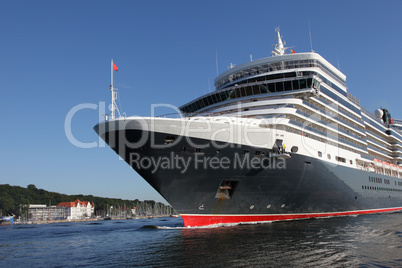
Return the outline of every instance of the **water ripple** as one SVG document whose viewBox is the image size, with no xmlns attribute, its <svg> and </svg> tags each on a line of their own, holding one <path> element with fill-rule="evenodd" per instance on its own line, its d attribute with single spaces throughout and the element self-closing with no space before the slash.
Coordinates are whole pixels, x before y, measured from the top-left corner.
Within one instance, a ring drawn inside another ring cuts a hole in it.
<svg viewBox="0 0 402 268">
<path fill-rule="evenodd" d="M 130 267 L 135 266 L 148 267 L 225 267 L 229 266 L 242 267 L 256 266 L 271 267 L 281 266 L 296 267 L 402 267 L 402 259 L 400 255 L 402 246 L 402 213 L 376 215 L 364 215 L 357 217 L 349 217 L 279 222 L 260 224 L 243 224 L 194 228 L 184 228 L 181 218 L 174 218 L 76 223 L 21 226 L 0 227 L 0 259 L 3 266 L 7 267 L 16 266 L 51 267 L 114 266 Z"/>
</svg>

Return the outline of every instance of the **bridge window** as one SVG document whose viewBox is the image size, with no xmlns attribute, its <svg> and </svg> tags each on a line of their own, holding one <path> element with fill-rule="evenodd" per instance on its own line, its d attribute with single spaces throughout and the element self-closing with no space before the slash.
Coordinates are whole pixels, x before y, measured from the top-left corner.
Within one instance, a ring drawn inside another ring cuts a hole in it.
<svg viewBox="0 0 402 268">
<path fill-rule="evenodd" d="M 182 112 L 189 114 L 193 113 L 208 106 L 228 100 L 238 98 L 268 93 L 271 92 L 279 92 L 295 90 L 311 88 L 313 81 L 316 85 L 317 81 L 310 78 L 307 79 L 301 79 L 288 81 L 284 81 L 274 82 L 257 85 L 243 87 L 239 86 L 230 90 L 228 90 L 209 95 L 199 99 L 181 108 Z M 281 75 L 277 78 L 283 78 L 283 75 Z"/>
</svg>

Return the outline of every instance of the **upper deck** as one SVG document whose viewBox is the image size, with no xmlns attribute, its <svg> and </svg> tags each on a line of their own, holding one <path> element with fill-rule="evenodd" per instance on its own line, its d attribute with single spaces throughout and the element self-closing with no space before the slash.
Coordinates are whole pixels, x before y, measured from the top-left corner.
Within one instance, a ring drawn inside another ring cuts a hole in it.
<svg viewBox="0 0 402 268">
<path fill-rule="evenodd" d="M 318 84 L 322 82 L 334 89 L 345 98 L 349 98 L 345 84 L 346 80 L 346 76 L 338 70 L 317 53 L 310 53 L 284 54 L 252 61 L 233 68 L 223 73 L 215 79 L 215 84 L 216 90 L 198 98 L 180 107 L 180 110 L 186 115 L 190 115 L 201 112 L 208 108 L 218 104 L 236 99 L 261 97 L 268 96 L 272 97 L 300 92 L 310 92 L 310 90 L 319 88 Z M 361 113 L 357 107 L 353 107 L 359 115 Z"/>
<path fill-rule="evenodd" d="M 346 76 L 321 56 L 319 54 L 312 52 L 307 53 L 299 53 L 274 56 L 251 61 L 235 67 L 219 75 L 215 80 L 215 87 L 217 91 L 240 82 L 245 79 L 263 77 L 267 75 L 286 72 L 289 71 L 296 71 L 305 68 L 317 68 L 323 71 L 337 82 L 342 90 L 346 91 Z"/>
</svg>

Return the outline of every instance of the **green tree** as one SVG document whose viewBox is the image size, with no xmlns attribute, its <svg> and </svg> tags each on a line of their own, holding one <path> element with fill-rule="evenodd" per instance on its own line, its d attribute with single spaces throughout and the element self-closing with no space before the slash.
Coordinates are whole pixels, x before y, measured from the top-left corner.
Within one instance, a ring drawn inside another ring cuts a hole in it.
<svg viewBox="0 0 402 268">
<path fill-rule="evenodd" d="M 34 184 L 30 184 L 26 187 L 30 190 L 37 190 L 37 188 Z"/>
<path fill-rule="evenodd" d="M 4 215 L 2 216 L 8 215 L 6 214 L 11 214 L 15 212 L 13 209 L 14 209 L 14 199 L 6 195 L 2 196 L 0 196 L 0 208 L 1 208 Z"/>
</svg>

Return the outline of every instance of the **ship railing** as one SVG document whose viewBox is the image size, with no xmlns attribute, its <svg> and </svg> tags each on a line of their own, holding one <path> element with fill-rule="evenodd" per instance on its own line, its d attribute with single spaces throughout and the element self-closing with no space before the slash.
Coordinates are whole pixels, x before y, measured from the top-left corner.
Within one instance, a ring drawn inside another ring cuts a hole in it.
<svg viewBox="0 0 402 268">
<path fill-rule="evenodd" d="M 387 169 L 388 168 L 384 166 L 380 166 L 376 168 L 371 164 L 369 165 L 362 164 L 357 161 L 356 162 L 356 168 L 360 170 L 366 171 L 382 175 L 384 175 L 397 178 L 402 178 L 402 170 L 396 169 L 392 169 L 390 173 L 389 168 Z"/>
<path fill-rule="evenodd" d="M 319 108 L 312 104 L 308 102 L 303 102 L 303 106 L 304 105 L 308 106 L 318 111 L 323 115 L 330 118 L 332 120 L 337 121 L 337 123 L 345 124 L 346 125 L 352 129 L 356 129 L 357 128 L 353 125 L 338 117 L 338 115 L 334 114 L 330 111 L 328 112 Z M 341 114 L 340 115 L 344 117 L 345 117 L 345 115 Z M 359 129 L 358 130 L 361 134 L 361 130 Z M 363 137 L 357 137 L 361 139 Z M 321 102 L 321 99 L 320 100 Z M 339 114 L 339 111 L 338 112 Z"/>
<path fill-rule="evenodd" d="M 168 113 L 170 114 L 166 114 L 155 116 L 158 118 L 181 118 L 184 116 L 180 113 Z"/>
<path fill-rule="evenodd" d="M 334 107 L 334 103 L 332 103 L 323 99 L 320 99 L 314 98 L 314 100 L 322 105 L 323 102 L 325 107 L 326 106 L 330 106 L 337 110 L 337 113 L 342 116 L 352 121 L 354 121 L 355 124 L 360 124 L 363 129 L 364 124 L 361 119 L 357 119 L 356 117 L 351 117 L 346 111 L 346 110 L 338 105 L 339 106 Z M 329 111 L 330 114 L 336 117 L 338 116 L 331 111 Z M 351 126 L 354 128 L 355 128 L 355 126 Z M 322 103 L 320 103 L 321 101 Z M 362 131 L 361 129 L 360 131 Z"/>
<path fill-rule="evenodd" d="M 198 116 L 211 117 L 220 116 L 224 115 L 233 114 L 233 112 L 228 111 L 225 111 L 221 112 L 215 112 L 211 113 L 207 112 L 201 112 L 191 113 L 187 114 L 187 117 L 200 117 Z"/>
<path fill-rule="evenodd" d="M 367 140 L 367 141 L 375 144 L 376 145 L 380 148 L 382 148 L 377 150 L 381 150 L 384 153 L 388 154 L 393 152 L 392 150 L 387 148 L 386 145 L 387 144 L 382 144 L 376 141 L 369 137 Z"/>
<path fill-rule="evenodd" d="M 371 169 L 368 167 L 360 165 L 357 165 L 357 169 L 367 171 L 372 171 L 372 173 L 374 169 Z"/>
<path fill-rule="evenodd" d="M 355 97 L 348 92 L 347 93 L 347 98 L 359 106 L 360 106 L 360 102 L 359 99 Z"/>
<path fill-rule="evenodd" d="M 198 117 L 213 117 L 229 115 L 232 117 L 240 117 L 238 116 L 232 115 L 235 114 L 231 111 L 224 111 L 222 112 L 218 112 L 212 113 L 206 112 L 192 113 L 184 114 L 184 115 L 181 113 L 175 113 L 165 114 L 156 116 L 154 117 L 161 118 L 180 118 L 187 117 L 185 118 Z M 245 115 L 241 117 L 255 117 L 255 115 L 248 115 L 250 116 Z"/>
<path fill-rule="evenodd" d="M 368 133 L 367 137 L 368 136 L 370 135 L 375 137 L 382 141 L 387 142 L 388 144 L 388 142 L 385 137 L 382 137 L 372 132 L 366 132 Z"/>
<path fill-rule="evenodd" d="M 260 66 L 252 66 L 246 69 L 240 70 L 236 72 L 232 72 L 223 77 L 215 82 L 215 86 L 218 91 L 229 84 L 234 84 L 238 82 L 247 77 L 250 77 L 255 75 L 259 75 L 271 73 L 276 71 L 287 70 L 296 70 L 303 68 L 313 68 L 315 67 L 320 69 L 331 77 L 343 86 L 346 86 L 344 81 L 327 68 L 326 66 L 319 61 L 314 59 L 305 59 L 301 60 L 282 61 L 269 63 Z M 233 79 L 229 79 L 230 76 Z"/>
<path fill-rule="evenodd" d="M 185 114 L 185 116 L 182 115 L 184 114 L 178 113 L 172 113 L 155 116 L 158 118 L 177 118 L 190 117 L 203 116 L 207 117 L 214 116 L 221 114 L 223 114 L 222 112 L 220 113 L 205 113 L 205 114 L 201 112 L 202 113 L 193 113 Z"/>
<path fill-rule="evenodd" d="M 299 109 L 295 112 L 298 114 L 300 114 L 308 118 L 310 118 L 313 116 L 316 122 L 327 126 L 328 129 L 333 131 L 342 133 L 347 136 L 345 137 L 351 136 L 354 138 L 365 141 L 364 140 L 364 137 L 361 135 L 359 135 L 354 132 L 349 131 L 341 129 L 340 127 L 336 127 L 330 124 L 327 124 L 326 122 L 315 117 L 313 115 L 317 113 L 313 113 L 309 114 L 304 112 Z M 351 125 L 337 118 L 335 118 L 338 122 L 343 123 L 352 127 Z"/>
</svg>

